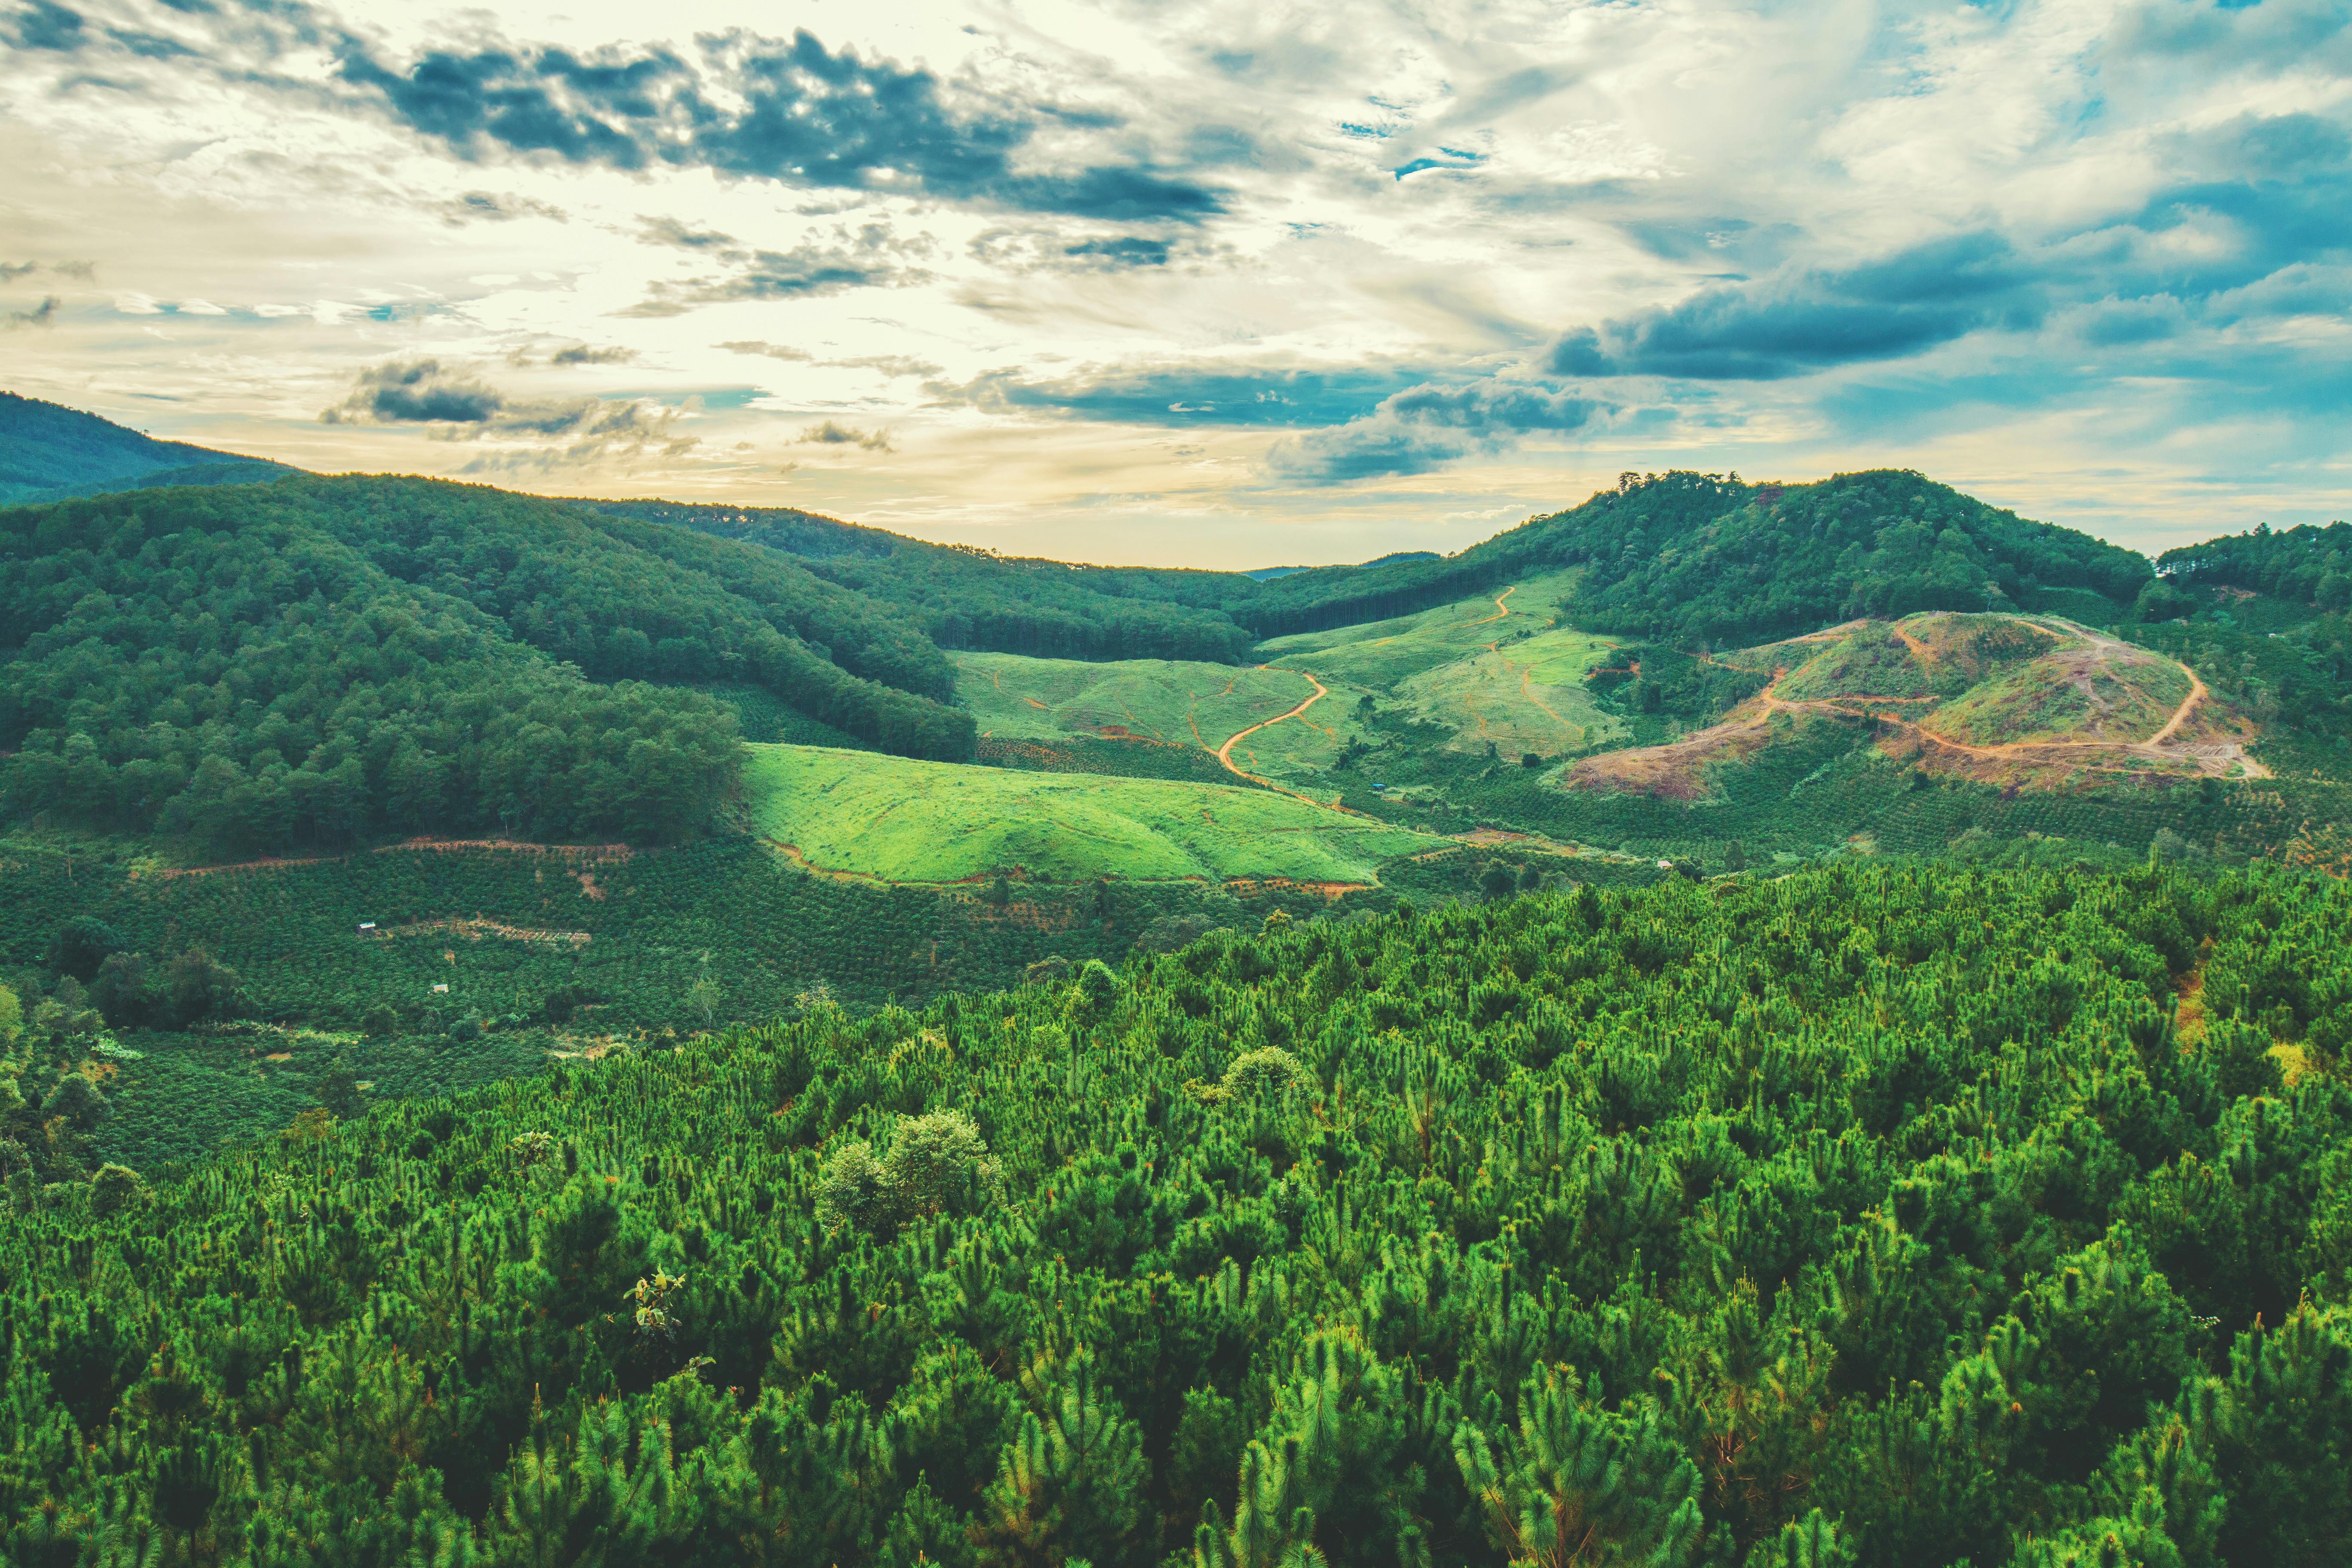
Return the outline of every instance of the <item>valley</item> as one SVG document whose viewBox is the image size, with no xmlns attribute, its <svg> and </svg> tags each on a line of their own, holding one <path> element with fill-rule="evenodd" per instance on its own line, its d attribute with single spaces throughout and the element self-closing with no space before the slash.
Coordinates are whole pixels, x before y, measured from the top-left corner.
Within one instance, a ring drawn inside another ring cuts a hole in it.
<svg viewBox="0 0 2352 1568">
<path fill-rule="evenodd" d="M 56 933 L 84 920 L 132 976 L 86 1015 L 143 1054 L 111 1068 L 127 1091 L 121 1152 L 173 1158 L 277 1114 L 276 1090 L 185 1139 L 142 1110 L 173 1081 L 366 1082 L 386 1096 L 791 1012 L 814 996 L 863 1010 L 1288 920 L 1322 924 L 1575 882 L 1613 888 L 1916 856 L 2113 868 L 2147 858 L 2349 858 L 2341 677 L 2317 665 L 2340 623 L 2280 607 L 2259 638 L 2236 629 L 2265 596 L 2206 590 L 2189 616 L 2146 623 L 2147 563 L 1897 473 L 1774 488 L 1653 475 L 1448 557 L 1254 575 L 1064 566 L 936 547 L 807 513 L 642 502 L 563 503 L 474 486 L 244 471 L 225 453 L 191 486 L 178 459 L 97 431 L 84 444 L 156 483 L 0 511 L 11 679 L 0 703 L 0 970 L 28 996 L 59 992 Z M 1693 597 L 1618 548 L 1628 532 L 1750 563 Z M 1988 612 L 1937 574 L 1963 536 L 2011 604 Z M 197 952 L 228 978 L 212 1004 L 173 1004 L 165 969 Z M 1830 596 L 1814 539 L 1843 528 L 1869 569 Z M 2084 588 L 2044 585 L 2027 568 L 2114 584 L 2094 618 Z M 1953 601 L 1883 615 L 1885 596 Z"/>
</svg>

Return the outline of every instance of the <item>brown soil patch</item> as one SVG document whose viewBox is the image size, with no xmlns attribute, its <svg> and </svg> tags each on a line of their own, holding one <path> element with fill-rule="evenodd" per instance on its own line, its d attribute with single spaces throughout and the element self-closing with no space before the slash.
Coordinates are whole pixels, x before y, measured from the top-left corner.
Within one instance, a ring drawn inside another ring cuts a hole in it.
<svg viewBox="0 0 2352 1568">
<path fill-rule="evenodd" d="M 2205 957 L 2201 952 L 2193 969 L 2175 981 L 2178 996 L 2175 1019 L 2175 1036 L 2177 1044 L 2185 1050 L 2202 1041 L 2207 1026 L 2207 1015 L 2202 999 Z"/>
<path fill-rule="evenodd" d="M 1330 881 L 1303 881 L 1277 878 L 1274 879 L 1233 879 L 1224 884 L 1227 889 L 1243 896 L 1266 891 L 1286 889 L 1308 892 L 1335 902 L 1349 892 L 1370 890 L 1375 884 Z"/>
<path fill-rule="evenodd" d="M 1664 745 L 1604 753 L 1577 762 L 1563 780 L 1564 787 L 1642 795 L 1685 801 L 1702 799 L 1709 793 L 1704 772 L 1716 763 L 1743 760 L 1761 748 L 1771 737 L 1769 716 L 1778 704 L 1768 690 L 1734 710 L 1723 721 Z"/>
<path fill-rule="evenodd" d="M 418 921 L 383 929 L 368 933 L 366 940 L 388 941 L 396 937 L 432 932 L 452 932 L 476 942 L 494 935 L 504 939 L 581 947 L 593 942 L 593 933 L 520 927 L 478 917 L 469 919 L 446 919 Z M 454 949 L 444 952 L 445 960 L 455 963 Z"/>
</svg>

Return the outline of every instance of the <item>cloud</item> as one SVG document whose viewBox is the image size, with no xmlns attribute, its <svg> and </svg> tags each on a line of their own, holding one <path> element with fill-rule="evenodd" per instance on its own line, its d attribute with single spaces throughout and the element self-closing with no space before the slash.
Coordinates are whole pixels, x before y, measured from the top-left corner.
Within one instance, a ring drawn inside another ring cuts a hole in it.
<svg viewBox="0 0 2352 1568">
<path fill-rule="evenodd" d="M 564 209 L 534 198 L 472 190 L 436 206 L 445 222 L 454 227 L 478 221 L 505 223 L 529 216 L 543 217 L 558 222 L 569 221 Z"/>
<path fill-rule="evenodd" d="M 352 392 L 344 403 L 321 412 L 324 423 L 425 423 L 487 424 L 504 405 L 503 396 L 483 383 L 444 369 L 436 360 L 425 359 L 404 363 L 391 363 L 359 373 Z"/>
<path fill-rule="evenodd" d="M 11 37 L 16 46 L 24 49 L 70 53 L 79 51 L 88 40 L 83 16 L 50 0 L 30 0 L 26 9 L 12 18 Z"/>
<path fill-rule="evenodd" d="M 1137 236 L 1124 236 L 1112 238 L 1097 238 L 1063 247 L 1064 257 L 1116 269 L 1141 267 L 1164 267 L 1169 259 L 1171 246 L 1168 240 Z"/>
<path fill-rule="evenodd" d="M 1285 437 L 1267 451 L 1264 467 L 1277 479 L 1316 487 L 1364 479 L 1419 474 L 1475 455 L 1490 455 L 1508 448 L 1528 433 L 1577 431 L 1610 410 L 1605 404 L 1572 393 L 1531 383 L 1488 379 L 1458 385 L 1423 384 L 1390 395 L 1368 415 L 1342 425 Z"/>
<path fill-rule="evenodd" d="M 177 39 L 140 30 L 110 27 L 107 29 L 109 37 L 135 56 L 150 59 L 164 59 L 195 55 L 198 51 Z"/>
<path fill-rule="evenodd" d="M 795 445 L 855 446 L 864 449 L 886 452 L 893 451 L 887 433 L 879 429 L 864 431 L 828 420 L 818 426 L 803 428 Z"/>
<path fill-rule="evenodd" d="M 736 242 L 731 236 L 713 231 L 692 230 L 676 219 L 665 216 L 643 218 L 642 235 L 648 242 L 693 250 L 699 250 L 735 246 Z"/>
<path fill-rule="evenodd" d="M 1015 370 L 990 372 L 961 384 L 933 384 L 925 388 L 937 401 L 1001 413 L 1023 412 L 1089 420 L 1158 426 L 1307 426 L 1330 424 L 1366 413 L 1389 395 L 1419 381 L 1423 374 L 1374 366 L 1230 369 L 1162 365 L 1087 373 L 1054 381 L 1033 379 Z"/>
<path fill-rule="evenodd" d="M 618 345 L 594 349 L 583 343 L 558 349 L 551 357 L 550 363 L 555 365 L 604 364 L 632 362 L 637 357 L 637 350 Z"/>
<path fill-rule="evenodd" d="M 750 265 L 734 274 L 678 283 L 656 279 L 648 299 L 620 313 L 625 316 L 657 318 L 679 315 L 699 305 L 741 301 L 770 301 L 817 297 L 856 288 L 921 281 L 926 275 L 896 267 L 862 265 L 851 258 L 809 247 L 788 252 L 759 251 L 752 253 Z"/>
<path fill-rule="evenodd" d="M 1997 233 L 1979 231 L 1921 244 L 1875 260 L 1843 268 L 1789 268 L 1760 281 L 1712 285 L 1679 302 L 1567 332 L 1552 347 L 1547 368 L 1556 374 L 1589 377 L 1654 375 L 1705 380 L 1769 380 L 1834 365 L 1907 356 L 1992 324 L 2032 325 L 2047 309 L 2035 270 Z"/>
<path fill-rule="evenodd" d="M 674 454 L 697 445 L 697 438 L 671 434 L 678 411 L 650 406 L 635 399 L 519 400 L 510 398 L 474 375 L 430 358 L 391 362 L 360 372 L 345 401 L 323 410 L 319 418 L 326 424 L 419 426 L 438 440 L 505 439 L 533 447 L 562 442 L 561 452 L 530 458 L 477 459 L 465 472 L 514 471 L 556 462 L 576 464 L 612 455 L 634 456 L 653 448 Z"/>
<path fill-rule="evenodd" d="M 942 367 L 933 363 L 905 355 L 871 355 L 818 362 L 831 367 L 872 370 L 890 378 L 929 377 L 940 374 Z"/>
<path fill-rule="evenodd" d="M 855 237 L 837 230 L 835 245 L 804 244 L 789 251 L 728 249 L 712 251 L 712 259 L 732 270 L 688 280 L 655 279 L 646 300 L 619 313 L 625 316 L 659 318 L 679 315 L 700 305 L 743 301 L 777 301 L 819 297 L 864 287 L 902 287 L 929 280 L 929 272 L 907 261 L 926 252 L 928 241 L 900 241 L 883 225 L 868 224 Z"/>
<path fill-rule="evenodd" d="M 1225 210 L 1223 191 L 1129 161 L 1041 171 L 1014 164 L 1046 117 L 1040 110 L 950 86 L 929 70 L 831 50 L 803 29 L 786 41 L 740 31 L 703 38 L 700 64 L 667 49 L 573 51 L 523 46 L 425 53 L 404 67 L 386 66 L 356 39 L 345 42 L 339 68 L 341 80 L 372 93 L 394 118 L 467 160 L 520 153 L 638 172 L 664 164 L 809 188 L 883 192 L 1100 218 L 1201 221 Z M 1076 123 L 1062 115 L 1054 120 L 1066 132 Z"/>
<path fill-rule="evenodd" d="M 56 296 L 47 296 L 30 310 L 0 311 L 0 330 L 13 330 L 51 326 L 62 306 L 62 301 Z"/>
<path fill-rule="evenodd" d="M 0 262 L 0 284 L 9 283 L 38 270 L 39 264 L 31 262 L 20 263 Z"/>
<path fill-rule="evenodd" d="M 1011 272 L 1114 273 L 1168 267 L 1181 257 L 1195 260 L 1226 252 L 1226 247 L 1202 243 L 1190 233 L 1173 237 L 1129 234 L 1097 235 L 1076 237 L 1052 227 L 990 227 L 975 236 L 966 247 L 970 256 L 992 268 Z"/>
<path fill-rule="evenodd" d="M 798 362 L 810 362 L 814 357 L 807 352 L 788 346 L 765 342 L 746 340 L 722 342 L 714 346 L 737 353 L 768 357 L 782 361 Z"/>
<path fill-rule="evenodd" d="M 733 341 L 714 345 L 733 353 L 833 368 L 867 369 L 893 378 L 937 376 L 942 368 L 934 363 L 903 355 L 872 355 L 849 358 L 820 360 L 805 350 L 761 341 Z"/>
</svg>

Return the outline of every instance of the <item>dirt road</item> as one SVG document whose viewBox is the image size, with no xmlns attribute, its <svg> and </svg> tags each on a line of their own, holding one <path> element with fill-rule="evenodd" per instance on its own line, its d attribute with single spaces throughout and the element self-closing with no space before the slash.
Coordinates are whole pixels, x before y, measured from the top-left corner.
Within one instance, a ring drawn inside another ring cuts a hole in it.
<svg viewBox="0 0 2352 1568">
<path fill-rule="evenodd" d="M 1247 772 L 1232 761 L 1231 752 L 1235 744 L 1250 735 L 1276 723 L 1303 715 L 1314 703 L 1328 694 L 1327 688 L 1310 673 L 1303 670 L 1290 670 L 1307 679 L 1315 688 L 1314 692 L 1291 710 L 1284 713 L 1251 725 L 1229 737 L 1214 752 L 1222 765 L 1237 776 L 1314 805 L 1322 805 L 1327 804 Z"/>
</svg>

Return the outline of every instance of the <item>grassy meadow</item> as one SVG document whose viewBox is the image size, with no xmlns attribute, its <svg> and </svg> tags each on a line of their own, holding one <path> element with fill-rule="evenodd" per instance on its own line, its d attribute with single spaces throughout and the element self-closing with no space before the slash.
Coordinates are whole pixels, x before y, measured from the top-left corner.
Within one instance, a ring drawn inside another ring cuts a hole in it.
<svg viewBox="0 0 2352 1568">
<path fill-rule="evenodd" d="M 1318 806 L 1270 791 L 1185 783 L 926 763 L 836 749 L 753 745 L 745 771 L 746 803 L 752 823 L 764 837 L 793 847 L 812 867 L 894 882 L 949 883 L 1013 870 L 1055 881 L 1102 878 L 1138 881 L 1239 879 L 1371 883 L 1381 860 L 1433 845 L 1426 835 Z"/>
</svg>

